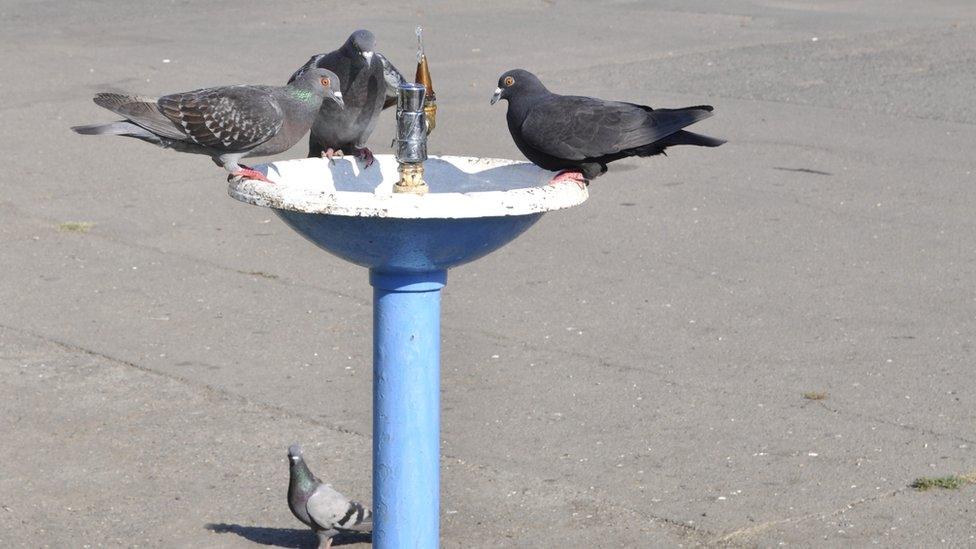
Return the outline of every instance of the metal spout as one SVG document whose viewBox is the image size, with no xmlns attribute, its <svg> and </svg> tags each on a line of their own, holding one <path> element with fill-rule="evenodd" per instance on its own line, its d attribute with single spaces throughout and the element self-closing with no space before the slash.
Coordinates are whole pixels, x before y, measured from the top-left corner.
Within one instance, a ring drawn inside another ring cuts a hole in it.
<svg viewBox="0 0 976 549">
<path fill-rule="evenodd" d="M 423 163 L 427 158 L 427 137 L 424 104 L 426 89 L 423 85 L 415 83 L 402 83 L 399 89 L 396 114 L 397 122 L 397 130 L 394 142 L 396 146 L 396 157 L 399 164 L 400 179 L 394 187 L 394 192 L 403 193 L 425 194 L 429 188 L 423 180 Z"/>
<path fill-rule="evenodd" d="M 426 94 L 424 102 L 424 108 L 427 120 L 426 133 L 429 135 L 436 126 L 436 115 L 437 111 L 436 98 L 436 94 L 433 89 L 429 66 L 424 50 L 423 41 L 423 28 L 419 25 L 416 29 L 416 34 L 418 39 L 417 66 L 415 74 L 415 82 L 424 85 L 426 89 Z"/>
</svg>

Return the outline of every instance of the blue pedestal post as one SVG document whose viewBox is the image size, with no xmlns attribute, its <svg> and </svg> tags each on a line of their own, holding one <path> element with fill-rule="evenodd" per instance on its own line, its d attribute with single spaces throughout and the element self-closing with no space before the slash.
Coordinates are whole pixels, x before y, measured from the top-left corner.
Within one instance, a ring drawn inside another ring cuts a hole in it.
<svg viewBox="0 0 976 549">
<path fill-rule="evenodd" d="M 440 291 L 446 283 L 447 270 L 422 273 L 390 273 L 370 270 L 370 283 L 374 287 L 373 320 L 373 503 L 374 516 L 373 546 L 379 549 L 398 548 L 436 548 L 439 544 L 439 469 L 440 313 Z"/>
</svg>

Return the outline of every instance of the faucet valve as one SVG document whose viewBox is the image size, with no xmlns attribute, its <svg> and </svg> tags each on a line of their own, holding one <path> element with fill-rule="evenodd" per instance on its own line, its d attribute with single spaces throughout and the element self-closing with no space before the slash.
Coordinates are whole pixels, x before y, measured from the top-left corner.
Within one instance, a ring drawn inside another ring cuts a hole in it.
<svg viewBox="0 0 976 549">
<path fill-rule="evenodd" d="M 426 91 L 425 85 L 414 83 L 402 83 L 399 89 L 396 114 L 397 122 L 396 143 L 396 156 L 399 166 L 400 180 L 394 185 L 394 192 L 403 193 L 425 194 L 429 188 L 423 180 L 423 163 L 427 158 L 426 143 L 427 139 L 425 107 L 424 102 Z"/>
</svg>

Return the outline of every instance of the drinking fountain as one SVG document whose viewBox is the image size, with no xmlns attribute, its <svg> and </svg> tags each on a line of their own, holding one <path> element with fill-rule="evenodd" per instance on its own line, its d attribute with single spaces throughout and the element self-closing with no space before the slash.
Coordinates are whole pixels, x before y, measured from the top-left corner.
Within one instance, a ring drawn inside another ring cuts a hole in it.
<svg viewBox="0 0 976 549">
<path fill-rule="evenodd" d="M 434 113 L 426 57 L 421 58 L 427 86 L 409 83 L 401 85 L 397 106 L 396 155 L 377 155 L 369 168 L 351 158 L 290 160 L 255 166 L 275 183 L 246 179 L 232 180 L 229 185 L 229 196 L 250 204 L 271 208 L 287 225 L 321 249 L 367 270 L 373 290 L 373 543 L 376 548 L 437 547 L 439 542 L 440 303 L 449 268 L 476 260 L 507 244 L 537 222 L 544 213 L 576 206 L 588 198 L 587 190 L 572 182 L 549 185 L 554 174 L 524 161 L 461 156 L 427 156 L 428 113 Z"/>
</svg>

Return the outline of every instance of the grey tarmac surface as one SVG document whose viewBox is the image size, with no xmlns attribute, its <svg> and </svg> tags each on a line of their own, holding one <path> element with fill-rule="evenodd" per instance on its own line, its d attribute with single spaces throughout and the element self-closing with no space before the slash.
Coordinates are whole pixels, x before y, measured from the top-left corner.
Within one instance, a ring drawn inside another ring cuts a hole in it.
<svg viewBox="0 0 976 549">
<path fill-rule="evenodd" d="M 265 210 L 228 199 L 223 172 L 204 157 L 179 155 L 132 140 L 76 136 L 68 126 L 112 119 L 89 100 L 96 91 L 169 92 L 227 83 L 280 83 L 312 53 L 334 48 L 356 27 L 375 31 L 381 51 L 406 72 L 412 71 L 415 24 L 422 24 L 440 107 L 431 153 L 521 158 L 507 132 L 503 105 L 487 105 L 499 73 L 516 66 L 534 71 L 555 91 L 669 106 L 713 103 L 717 115 L 693 129 L 730 140 L 720 149 L 676 148 L 667 157 L 621 161 L 594 183 L 585 206 L 547 216 L 523 237 L 488 258 L 452 271 L 444 298 L 442 539 L 444 547 L 963 546 L 976 544 L 976 485 L 920 493 L 907 487 L 914 478 L 976 472 L 976 153 L 976 4 L 966 1 L 757 1 L 369 3 L 369 19 L 324 2 L 63 2 L 6 0 L 0 7 L 0 130 L 6 158 L 0 184 L 0 434 L 0 546 L 307 547 L 315 542 L 285 505 L 287 444 L 302 441 L 312 468 L 350 496 L 370 499 L 370 291 L 364 271 L 314 249 Z M 382 118 L 370 146 L 385 153 L 394 127 L 391 112 Z M 304 142 L 279 158 L 305 156 Z M 61 224 L 91 223 L 79 232 Z"/>
</svg>

